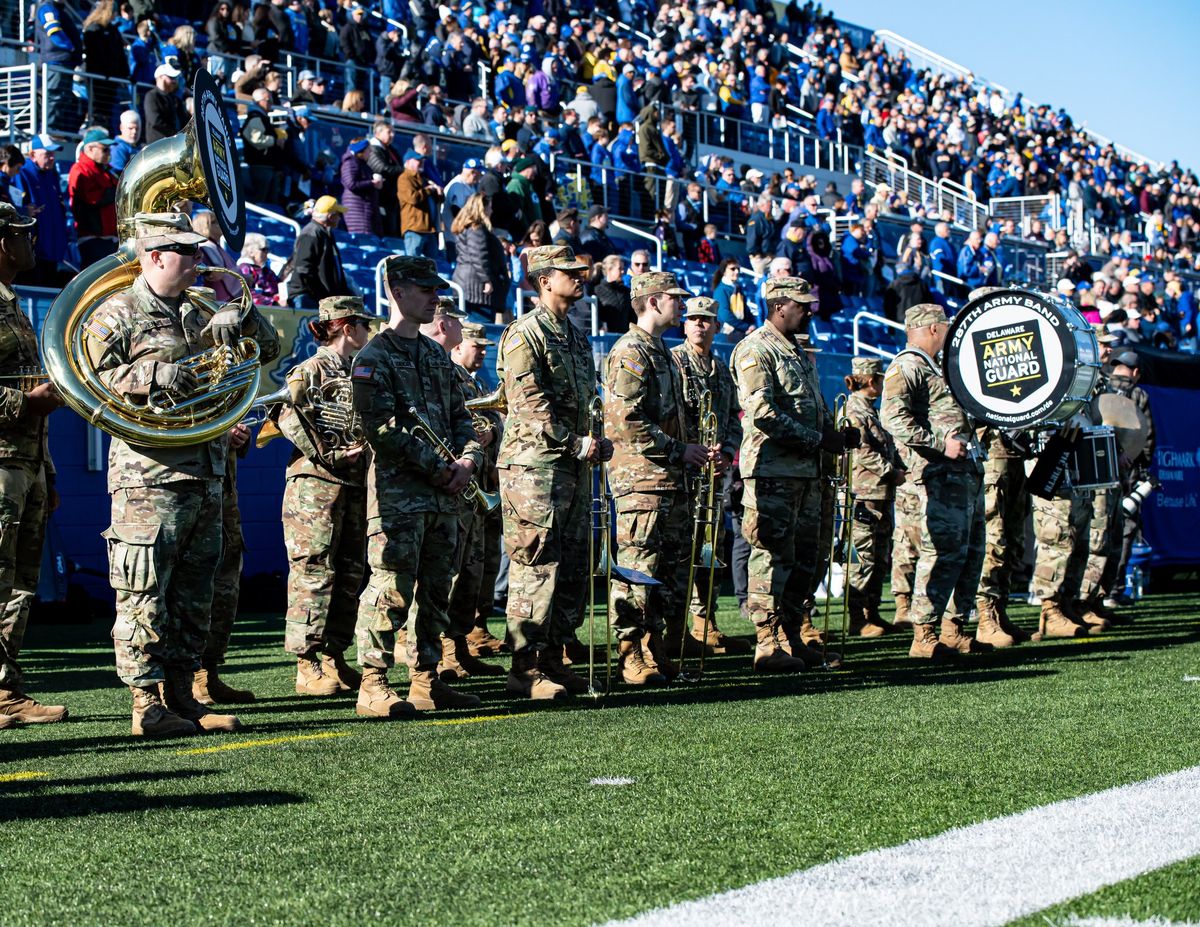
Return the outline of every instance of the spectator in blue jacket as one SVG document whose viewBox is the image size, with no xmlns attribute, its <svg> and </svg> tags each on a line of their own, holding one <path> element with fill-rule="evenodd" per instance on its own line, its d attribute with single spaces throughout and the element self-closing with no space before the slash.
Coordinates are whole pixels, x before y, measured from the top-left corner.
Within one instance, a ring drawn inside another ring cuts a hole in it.
<svg viewBox="0 0 1200 927">
<path fill-rule="evenodd" d="M 1185 287 L 1181 279 L 1177 277 L 1173 271 L 1167 271 L 1164 298 L 1164 313 L 1170 317 L 1178 334 L 1177 346 L 1182 351 L 1195 354 L 1198 349 L 1197 328 L 1197 302 L 1193 291 Z"/>
<path fill-rule="evenodd" d="M 991 286 L 1001 286 L 1005 275 L 999 237 L 996 233 L 990 232 L 985 235 L 982 248 L 980 252 L 980 267 L 985 279 L 984 285 Z"/>
<path fill-rule="evenodd" d="M 36 7 L 36 35 L 38 51 L 41 61 L 51 66 L 46 80 L 47 126 L 50 130 L 72 132 L 78 129 L 78 122 L 74 120 L 73 70 L 79 68 L 83 60 L 83 43 L 77 28 L 59 0 L 42 0 Z"/>
<path fill-rule="evenodd" d="M 831 140 L 836 139 L 838 130 L 838 122 L 834 112 L 834 98 L 828 94 L 823 100 L 815 122 L 818 138 L 825 140 Z"/>
<path fill-rule="evenodd" d="M 115 173 L 120 174 L 130 159 L 143 147 L 140 142 L 141 132 L 141 118 L 136 110 L 126 110 L 121 115 L 119 121 L 119 132 L 110 150 L 110 157 L 109 166 Z"/>
<path fill-rule="evenodd" d="M 55 168 L 55 154 L 62 147 L 48 135 L 36 135 L 32 141 L 30 154 L 13 181 L 13 186 L 18 189 L 23 197 L 25 214 L 38 219 L 35 253 L 37 262 L 26 282 L 36 286 L 57 287 L 64 282 L 58 266 L 66 257 L 68 244 L 66 212 L 59 176 Z"/>
<path fill-rule="evenodd" d="M 951 241 L 949 224 L 945 222 L 940 222 L 935 225 L 934 236 L 929 245 L 929 257 L 931 270 L 951 276 L 957 276 L 957 267 L 955 255 Z M 933 287 L 939 291 L 944 292 L 946 281 L 935 275 L 932 283 Z"/>
<path fill-rule="evenodd" d="M 494 96 L 497 101 L 502 104 L 510 111 L 522 109 L 526 106 L 526 95 L 524 82 L 528 72 L 528 65 L 524 62 L 516 62 L 507 67 L 501 67 L 496 74 Z"/>
<path fill-rule="evenodd" d="M 616 119 L 618 124 L 634 122 L 640 109 L 637 92 L 635 87 L 636 69 L 633 64 L 628 63 L 623 66 L 621 73 L 616 80 Z"/>
<path fill-rule="evenodd" d="M 841 242 L 842 277 L 846 294 L 860 297 L 866 295 L 867 280 L 869 272 L 870 253 L 865 241 L 866 233 L 862 225 L 854 224 Z"/>
<path fill-rule="evenodd" d="M 766 65 L 757 64 L 748 84 L 749 99 L 752 121 L 761 124 L 766 123 L 770 115 L 769 101 L 771 94 L 771 88 Z"/>
<path fill-rule="evenodd" d="M 131 65 L 130 78 L 134 83 L 146 85 L 155 85 L 155 72 L 159 65 L 164 63 L 161 47 L 152 19 L 143 19 L 136 26 L 137 37 L 130 47 Z"/>
<path fill-rule="evenodd" d="M 986 273 L 982 265 L 984 256 L 981 233 L 977 230 L 972 230 L 968 235 L 966 241 L 959 253 L 957 264 L 957 276 L 963 281 L 963 285 L 969 290 L 985 285 Z"/>
<path fill-rule="evenodd" d="M 608 185 L 612 182 L 614 161 L 608 146 L 609 138 L 608 131 L 602 128 L 595 133 L 590 153 L 590 159 L 592 166 L 589 175 L 591 200 L 595 203 L 605 203 Z"/>
<path fill-rule="evenodd" d="M 726 258 L 721 261 L 712 279 L 712 295 L 718 306 L 718 323 L 721 331 L 730 342 L 738 342 L 756 328 L 756 320 L 748 303 L 740 281 L 740 268 L 735 258 Z"/>
<path fill-rule="evenodd" d="M 641 163 L 638 145 L 633 125 L 629 123 L 621 123 L 618 133 L 611 147 L 613 162 L 617 170 L 614 178 L 617 186 L 617 206 L 615 211 L 624 216 L 631 216 L 633 187 L 637 180 L 635 175 L 641 171 Z"/>
</svg>

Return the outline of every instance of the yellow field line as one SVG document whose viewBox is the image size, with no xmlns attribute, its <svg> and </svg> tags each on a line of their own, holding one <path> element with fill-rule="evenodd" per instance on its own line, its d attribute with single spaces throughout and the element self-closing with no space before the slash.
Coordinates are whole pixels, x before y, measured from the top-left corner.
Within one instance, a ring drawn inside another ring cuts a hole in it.
<svg viewBox="0 0 1200 927">
<path fill-rule="evenodd" d="M 0 783 L 24 781 L 46 777 L 50 775 L 49 773 L 37 771 L 23 771 L 11 773 L 0 774 Z"/>
<path fill-rule="evenodd" d="M 413 722 L 421 726 L 442 726 L 472 724 L 490 721 L 510 719 L 524 717 L 534 714 L 534 712 L 525 712 L 521 713 L 499 714 L 423 721 Z"/>
<path fill-rule="evenodd" d="M 289 743 L 320 740 L 348 736 L 350 732 L 325 732 L 311 735 L 299 735 L 284 737 L 237 742 L 217 746 L 176 751 L 178 755 L 198 755 L 245 749 Z"/>
</svg>

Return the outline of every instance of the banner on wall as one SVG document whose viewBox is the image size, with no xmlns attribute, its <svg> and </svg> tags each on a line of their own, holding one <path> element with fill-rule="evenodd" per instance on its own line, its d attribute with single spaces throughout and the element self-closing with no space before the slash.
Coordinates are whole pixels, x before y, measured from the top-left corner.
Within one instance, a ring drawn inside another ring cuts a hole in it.
<svg viewBox="0 0 1200 927">
<path fill-rule="evenodd" d="M 1143 507 L 1144 534 L 1152 547 L 1152 565 L 1159 566 L 1200 564 L 1200 532 L 1196 529 L 1200 520 L 1200 408 L 1195 390 L 1147 386 L 1154 423 L 1156 444 L 1154 473 L 1162 487 L 1150 496 Z"/>
</svg>

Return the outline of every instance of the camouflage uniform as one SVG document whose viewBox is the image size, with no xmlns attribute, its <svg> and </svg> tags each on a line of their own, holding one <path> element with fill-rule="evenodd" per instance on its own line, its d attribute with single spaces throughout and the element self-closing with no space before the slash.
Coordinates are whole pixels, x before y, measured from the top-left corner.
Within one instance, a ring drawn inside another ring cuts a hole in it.
<svg viewBox="0 0 1200 927">
<path fill-rule="evenodd" d="M 922 512 L 920 544 L 910 617 L 914 625 L 934 624 L 944 616 L 960 625 L 967 618 L 977 586 L 984 546 L 982 467 L 978 461 L 966 456 L 952 460 L 944 455 L 946 438 L 972 434 L 967 416 L 953 399 L 937 362 L 912 346 L 894 357 L 885 377 L 881 415 L 882 424 L 895 440 Z M 941 309 L 924 304 L 910 309 L 905 320 L 909 328 L 946 320 Z"/>
<path fill-rule="evenodd" d="M 736 345 L 731 358 L 731 369 L 744 414 L 740 466 L 744 481 L 743 534 L 751 546 L 747 599 L 748 616 L 757 626 L 775 629 L 800 621 L 805 598 L 815 585 L 819 555 L 814 542 L 820 532 L 821 500 L 819 445 L 826 427 L 831 427 L 815 366 L 799 343 L 767 322 Z M 768 290 L 778 295 L 813 302 L 807 283 L 798 278 L 782 278 L 768 282 Z"/>
<path fill-rule="evenodd" d="M 222 548 L 222 481 L 225 476 L 228 440 L 225 436 L 198 444 L 162 447 L 137 446 L 114 437 L 109 450 L 108 488 L 112 498 L 112 524 L 106 532 L 111 584 L 117 594 L 117 615 L 112 632 L 118 675 L 129 687 L 144 688 L 164 680 L 164 668 L 195 672 L 208 637 L 214 583 Z M 145 404 L 154 385 L 156 368 L 210 348 L 212 339 L 202 333 L 212 314 L 184 292 L 176 306 L 156 296 L 140 275 L 130 288 L 107 299 L 93 314 L 84 334 L 84 348 L 106 388 L 129 401 Z M 273 328 L 252 306 L 243 322 L 243 333 L 257 340 L 264 364 L 278 355 L 279 341 Z"/>
<path fill-rule="evenodd" d="M 1113 392 L 1131 399 L 1141 411 L 1149 429 L 1144 446 L 1139 454 L 1122 473 L 1122 489 L 1126 493 L 1138 482 L 1147 476 L 1155 458 L 1156 438 L 1148 393 L 1128 377 L 1113 375 L 1108 378 L 1109 389 Z M 1119 523 L 1120 542 L 1119 549 L 1112 555 L 1116 561 L 1115 569 L 1106 569 L 1104 573 L 1107 582 L 1106 591 L 1109 595 L 1120 592 L 1124 589 L 1128 564 L 1132 551 L 1133 542 L 1141 531 L 1141 510 L 1132 517 L 1125 513 L 1118 501 L 1114 508 L 1114 515 Z M 1131 363 L 1137 366 L 1136 354 Z M 1119 355 L 1114 357 L 1114 363 L 1118 360 Z M 1126 351 L 1121 354 L 1135 353 Z"/>
<path fill-rule="evenodd" d="M 202 665 L 208 668 L 220 666 L 224 662 L 237 613 L 244 548 L 237 491 L 237 462 L 238 452 L 226 456 L 226 470 L 222 486 L 222 512 L 221 525 L 222 541 L 221 558 L 214 581 L 213 598 L 208 637 L 201 659 Z"/>
<path fill-rule="evenodd" d="M 659 580 L 660 586 L 633 585 L 614 579 L 610 592 L 610 622 L 619 641 L 633 640 L 684 624 L 683 610 L 690 593 L 686 586 L 692 522 L 682 460 L 687 444 L 682 374 L 662 340 L 634 324 L 618 340 L 608 355 L 605 388 L 605 429 L 615 448 L 608 476 L 615 504 L 618 563 Z M 634 276 L 630 292 L 636 297 L 658 294 L 689 295 L 677 285 L 673 274 L 656 272 Z"/>
<path fill-rule="evenodd" d="M 1071 604 L 1078 597 L 1088 554 L 1088 530 L 1092 512 L 1092 493 L 1076 492 L 1065 498 L 1045 499 L 1033 496 L 1033 511 L 1034 531 L 1038 546 L 1031 586 L 1031 591 L 1045 603 L 1057 603 L 1060 607 Z"/>
<path fill-rule="evenodd" d="M 278 430 L 295 446 L 287 468 L 282 510 L 284 537 L 289 559 L 288 600 L 285 630 L 285 649 L 288 653 L 311 658 L 322 652 L 332 655 L 344 652 L 353 640 L 366 557 L 367 504 L 366 477 L 371 453 L 365 451 L 354 460 L 347 460 L 345 447 L 329 447 L 315 426 L 311 398 L 329 384 L 349 379 L 352 362 L 324 344 L 311 356 L 292 369 L 286 377 L 296 401 L 280 410 L 277 419 Z"/>
<path fill-rule="evenodd" d="M 984 465 L 985 515 L 985 529 L 986 545 L 977 595 L 978 599 L 1003 606 L 1008 600 L 1013 576 L 1024 563 L 1025 529 L 1029 506 L 1024 460 L 1005 443 L 998 429 L 988 428 L 980 431 L 981 441 L 987 449 L 988 457 Z"/>
<path fill-rule="evenodd" d="M 498 347 L 497 369 L 505 390 L 508 413 L 497 459 L 504 524 L 504 540 L 510 560 L 507 626 L 515 655 L 561 647 L 575 640 L 582 621 L 591 568 L 588 558 L 593 471 L 586 460 L 592 403 L 596 395 L 596 372 L 589 341 L 567 320 L 540 306 L 506 327 Z M 574 261 L 569 248 L 547 248 L 526 251 L 548 266 L 566 269 L 587 266 Z"/>
<path fill-rule="evenodd" d="M 1116 576 L 1121 545 L 1124 514 L 1120 507 L 1121 499 L 1120 487 L 1095 491 L 1088 531 L 1088 556 L 1080 589 L 1080 598 L 1091 601 L 1101 600 L 1111 593 Z"/>
<path fill-rule="evenodd" d="M 16 385 L 0 387 L 0 581 L 0 596 L 4 603 L 0 624 L 0 689 L 18 690 L 22 682 L 18 660 L 31 606 L 38 585 L 48 513 L 47 486 L 54 486 L 55 470 L 49 454 L 47 418 L 27 413 L 25 392 Z M 38 370 L 40 365 L 36 332 L 21 309 L 15 292 L 0 282 L 0 374 L 11 376 Z M 33 223 L 17 221 L 6 223 L 21 228 Z"/>
<path fill-rule="evenodd" d="M 917 561 L 919 556 L 922 520 L 921 498 L 913 483 L 907 479 L 897 485 L 894 503 L 894 529 L 892 545 L 891 593 L 896 596 L 912 594 Z"/>
</svg>

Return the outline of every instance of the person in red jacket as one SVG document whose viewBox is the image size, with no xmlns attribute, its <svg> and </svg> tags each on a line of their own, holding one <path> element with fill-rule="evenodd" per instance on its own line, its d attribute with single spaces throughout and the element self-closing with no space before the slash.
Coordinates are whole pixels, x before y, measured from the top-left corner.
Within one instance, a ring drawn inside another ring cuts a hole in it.
<svg viewBox="0 0 1200 927">
<path fill-rule="evenodd" d="M 71 169 L 68 178 L 68 195 L 75 223 L 82 268 L 116 251 L 118 242 L 115 197 L 118 179 L 108 165 L 112 140 L 104 129 L 89 129 L 84 136 L 79 157 Z"/>
</svg>

